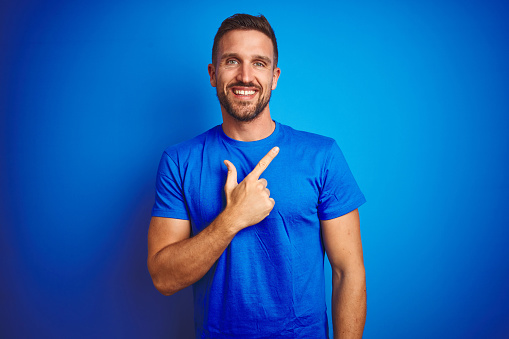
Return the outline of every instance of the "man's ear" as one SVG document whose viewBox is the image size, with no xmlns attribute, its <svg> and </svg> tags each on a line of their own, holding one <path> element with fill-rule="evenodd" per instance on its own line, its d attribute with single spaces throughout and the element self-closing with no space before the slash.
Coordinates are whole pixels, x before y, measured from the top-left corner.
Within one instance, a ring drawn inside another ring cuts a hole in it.
<svg viewBox="0 0 509 339">
<path fill-rule="evenodd" d="M 208 64 L 208 71 L 210 79 L 210 83 L 212 87 L 216 87 L 217 82 L 216 81 L 216 77 L 215 66 L 212 64 Z"/>
<path fill-rule="evenodd" d="M 276 89 L 278 80 L 281 72 L 280 68 L 276 67 L 273 71 L 272 88 L 272 90 Z"/>
</svg>

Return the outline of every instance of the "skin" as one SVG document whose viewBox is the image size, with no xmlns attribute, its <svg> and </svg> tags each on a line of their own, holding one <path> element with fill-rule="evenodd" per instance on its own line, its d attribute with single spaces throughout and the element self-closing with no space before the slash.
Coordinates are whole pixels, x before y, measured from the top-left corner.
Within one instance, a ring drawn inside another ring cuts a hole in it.
<svg viewBox="0 0 509 339">
<path fill-rule="evenodd" d="M 218 47 L 218 56 L 216 64 L 209 64 L 208 69 L 211 85 L 216 88 L 218 98 L 223 98 L 228 101 L 238 116 L 245 117 L 251 115 L 259 102 L 268 102 L 264 108 L 254 119 L 247 121 L 241 121 L 230 114 L 222 103 L 221 106 L 223 120 L 223 129 L 226 135 L 234 139 L 242 141 L 254 141 L 266 138 L 274 131 L 275 125 L 270 115 L 269 101 L 272 90 L 276 89 L 277 84 L 281 71 L 274 63 L 272 42 L 267 36 L 260 32 L 251 30 L 235 30 L 225 34 L 220 41 Z M 255 94 L 251 96 L 240 96 L 233 93 L 234 89 L 249 91 L 254 90 Z M 251 86 L 234 86 L 239 83 L 252 84 Z"/>
<path fill-rule="evenodd" d="M 238 183 L 236 168 L 229 160 L 223 161 L 228 170 L 225 187 L 226 207 L 208 227 L 192 237 L 190 221 L 170 218 L 153 217 L 149 227 L 147 265 L 155 286 L 163 295 L 170 295 L 194 283 L 204 276 L 224 251 L 238 232 L 263 220 L 274 207 L 275 202 L 270 196 L 267 180 L 258 178 L 280 151 L 276 146 L 264 156 L 253 170 L 242 182 Z M 281 70 L 274 65 L 273 48 L 270 38 L 257 31 L 234 30 L 224 35 L 219 44 L 217 63 L 208 65 L 211 86 L 215 87 L 220 100 L 224 132 L 231 138 L 242 141 L 254 141 L 266 138 L 275 130 L 275 124 L 270 115 L 269 101 L 271 91 L 275 89 Z M 338 218 L 320 221 L 325 248 L 332 268 L 333 278 L 332 314 L 333 318 L 334 338 L 362 338 L 366 312 L 365 272 L 364 270 L 358 210 L 356 210 Z M 254 94 L 246 95 L 235 94 L 235 90 L 254 91 Z"/>
<path fill-rule="evenodd" d="M 355 210 L 345 215 L 332 220 L 320 220 L 325 249 L 332 269 L 332 318 L 334 339 L 355 338 L 362 338 L 366 315 L 366 285 L 362 246 L 360 232 L 359 210 Z"/>
</svg>

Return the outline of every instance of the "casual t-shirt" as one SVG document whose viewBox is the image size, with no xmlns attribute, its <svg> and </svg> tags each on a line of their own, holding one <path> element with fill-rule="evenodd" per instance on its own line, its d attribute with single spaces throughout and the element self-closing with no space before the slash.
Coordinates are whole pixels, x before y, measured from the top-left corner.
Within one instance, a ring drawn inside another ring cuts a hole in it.
<svg viewBox="0 0 509 339">
<path fill-rule="evenodd" d="M 241 230 L 206 275 L 193 285 L 196 338 L 327 338 L 327 323 L 323 266 L 324 262 L 324 249 L 320 229 L 320 220 L 333 219 L 354 210 L 364 203 L 365 199 L 354 179 L 341 151 L 333 139 L 296 130 L 276 122 L 275 131 L 268 137 L 259 141 L 247 142 L 234 140 L 225 135 L 220 125 L 192 139 L 170 147 L 164 152 L 159 166 L 156 184 L 156 199 L 151 216 L 191 220 L 192 235 L 197 234 L 211 223 L 225 207 L 224 186 L 228 171 L 223 161 L 230 160 L 237 169 L 239 183 L 275 145 L 281 150 L 260 177 L 267 179 L 270 195 L 275 201 L 275 205 L 269 216 L 257 224 Z"/>
</svg>

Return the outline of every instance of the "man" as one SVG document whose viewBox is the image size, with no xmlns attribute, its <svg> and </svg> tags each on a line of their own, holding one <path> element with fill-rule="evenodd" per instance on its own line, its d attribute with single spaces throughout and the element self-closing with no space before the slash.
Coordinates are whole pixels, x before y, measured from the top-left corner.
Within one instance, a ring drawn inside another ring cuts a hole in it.
<svg viewBox="0 0 509 339">
<path fill-rule="evenodd" d="M 364 326 L 366 309 L 365 278 L 357 208 L 365 201 L 338 146 L 332 139 L 296 130 L 273 121 L 270 115 L 269 100 L 279 78 L 277 43 L 273 30 L 264 17 L 238 14 L 224 20 L 214 39 L 212 62 L 208 67 L 211 85 L 216 88 L 224 123 L 195 138 L 168 148 L 163 155 L 158 171 L 155 202 L 148 237 L 148 267 L 156 288 L 166 296 L 193 284 L 196 338 L 328 338 L 325 300 L 323 264 L 325 248 L 331 264 L 333 275 L 332 309 L 334 338 L 361 338 Z"/>
</svg>

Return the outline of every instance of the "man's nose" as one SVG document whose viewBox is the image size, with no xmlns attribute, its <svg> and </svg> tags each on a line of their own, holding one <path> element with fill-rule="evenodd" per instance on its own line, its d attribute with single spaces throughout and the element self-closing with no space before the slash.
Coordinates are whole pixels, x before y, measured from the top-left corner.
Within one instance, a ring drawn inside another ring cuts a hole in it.
<svg viewBox="0 0 509 339">
<path fill-rule="evenodd" d="M 239 70 L 239 72 L 237 76 L 237 80 L 239 80 L 245 83 L 249 83 L 252 82 L 253 78 L 253 70 L 250 64 L 248 63 L 243 63 Z"/>
</svg>

